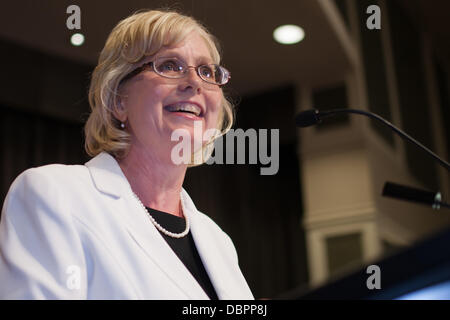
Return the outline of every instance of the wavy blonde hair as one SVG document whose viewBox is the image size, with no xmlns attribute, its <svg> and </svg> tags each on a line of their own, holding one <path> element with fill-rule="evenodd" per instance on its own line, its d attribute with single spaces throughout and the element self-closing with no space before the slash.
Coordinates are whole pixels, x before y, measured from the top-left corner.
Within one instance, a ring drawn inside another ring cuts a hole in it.
<svg viewBox="0 0 450 320">
<path fill-rule="evenodd" d="M 136 68 L 145 58 L 158 52 L 162 47 L 175 45 L 181 41 L 190 33 L 195 31 L 204 39 L 214 63 L 219 64 L 221 59 L 219 48 L 216 38 L 208 32 L 206 28 L 193 18 L 174 11 L 154 10 L 145 10 L 134 14 L 119 22 L 110 34 L 100 55 L 98 63 L 92 75 L 89 91 L 89 101 L 91 112 L 85 126 L 85 150 L 91 156 L 95 156 L 104 151 L 109 153 L 118 158 L 124 157 L 129 149 L 130 141 L 129 133 L 120 128 L 120 121 L 113 116 L 118 107 L 120 81 L 130 72 Z M 222 103 L 222 111 L 216 128 L 221 131 L 220 136 L 226 133 L 232 126 L 234 118 L 234 107 L 223 94 Z M 203 163 L 212 153 L 211 140 L 202 150 L 202 160 L 199 164 Z"/>
</svg>

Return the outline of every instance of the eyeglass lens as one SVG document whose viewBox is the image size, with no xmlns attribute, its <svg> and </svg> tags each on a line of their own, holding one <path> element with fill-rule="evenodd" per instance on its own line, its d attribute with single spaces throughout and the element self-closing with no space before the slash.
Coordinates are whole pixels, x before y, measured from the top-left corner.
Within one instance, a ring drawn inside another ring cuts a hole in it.
<svg viewBox="0 0 450 320">
<path fill-rule="evenodd" d="M 180 78 L 185 76 L 188 71 L 189 67 L 186 63 L 176 58 L 158 58 L 153 63 L 155 72 L 156 72 L 162 76 L 170 78 Z M 206 65 L 203 65 L 196 67 L 197 72 L 200 77 L 205 81 L 210 83 L 217 84 L 221 85 L 227 82 L 229 77 L 228 74 L 224 68 L 218 65 L 210 64 Z"/>
</svg>

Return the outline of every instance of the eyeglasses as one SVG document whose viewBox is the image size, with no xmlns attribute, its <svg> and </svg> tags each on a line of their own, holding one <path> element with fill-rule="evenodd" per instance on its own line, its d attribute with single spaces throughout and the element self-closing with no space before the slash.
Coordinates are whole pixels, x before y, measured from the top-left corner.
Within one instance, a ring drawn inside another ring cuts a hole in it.
<svg viewBox="0 0 450 320">
<path fill-rule="evenodd" d="M 210 64 L 200 65 L 196 67 L 192 66 L 188 66 L 185 62 L 177 58 L 160 57 L 155 59 L 155 60 L 144 64 L 131 72 L 120 81 L 120 84 L 140 73 L 148 67 L 152 67 L 153 71 L 159 75 L 166 78 L 178 79 L 187 76 L 189 68 L 194 68 L 201 79 L 208 83 L 220 86 L 225 85 L 231 77 L 229 71 L 220 65 Z"/>
</svg>

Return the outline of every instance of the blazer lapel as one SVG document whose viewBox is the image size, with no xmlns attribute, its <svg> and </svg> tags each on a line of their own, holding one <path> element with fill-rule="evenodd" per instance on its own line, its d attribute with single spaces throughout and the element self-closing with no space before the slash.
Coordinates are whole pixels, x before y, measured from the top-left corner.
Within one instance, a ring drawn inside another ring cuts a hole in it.
<svg viewBox="0 0 450 320">
<path fill-rule="evenodd" d="M 160 267 L 161 271 L 167 275 L 186 295 L 189 299 L 208 299 L 207 295 L 190 272 L 168 244 L 156 228 L 151 222 L 147 214 L 135 198 L 131 196 L 127 200 L 129 210 L 134 213 L 126 223 L 127 230 L 130 235 L 147 255 L 151 259 Z M 137 215 L 141 215 L 138 219 Z"/>
<path fill-rule="evenodd" d="M 210 233 L 209 228 L 205 227 L 194 204 L 185 190 L 183 189 L 182 194 L 185 201 L 185 207 L 189 208 L 188 212 L 191 214 L 191 230 L 196 246 L 205 268 L 215 289 L 219 299 L 236 299 L 236 297 L 243 297 L 242 288 L 235 282 L 236 276 L 230 267 L 234 262 L 230 261 L 223 255 L 220 247 L 217 247 L 217 241 L 214 237 L 214 235 Z"/>
<path fill-rule="evenodd" d="M 109 154 L 103 152 L 85 164 L 88 167 L 95 185 L 98 190 L 110 196 L 123 199 L 122 206 L 117 206 L 116 210 L 122 210 L 123 222 L 129 234 L 144 252 L 161 270 L 165 274 L 170 278 L 189 299 L 208 299 L 207 295 L 189 271 L 170 247 L 156 228 L 151 222 L 146 212 L 132 194 L 131 188 L 128 182 L 116 160 Z M 186 214 L 190 216 L 196 216 L 187 212 Z"/>
</svg>

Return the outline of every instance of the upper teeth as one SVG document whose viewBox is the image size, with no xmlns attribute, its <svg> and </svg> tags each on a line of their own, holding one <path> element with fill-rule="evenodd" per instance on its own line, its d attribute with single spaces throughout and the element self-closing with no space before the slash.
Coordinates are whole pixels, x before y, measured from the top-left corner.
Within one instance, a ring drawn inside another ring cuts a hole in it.
<svg viewBox="0 0 450 320">
<path fill-rule="evenodd" d="M 177 104 L 173 104 L 166 107 L 167 110 L 172 112 L 179 111 L 186 111 L 191 112 L 198 116 L 200 115 L 201 111 L 201 110 L 197 105 L 188 103 L 175 103 Z"/>
</svg>

